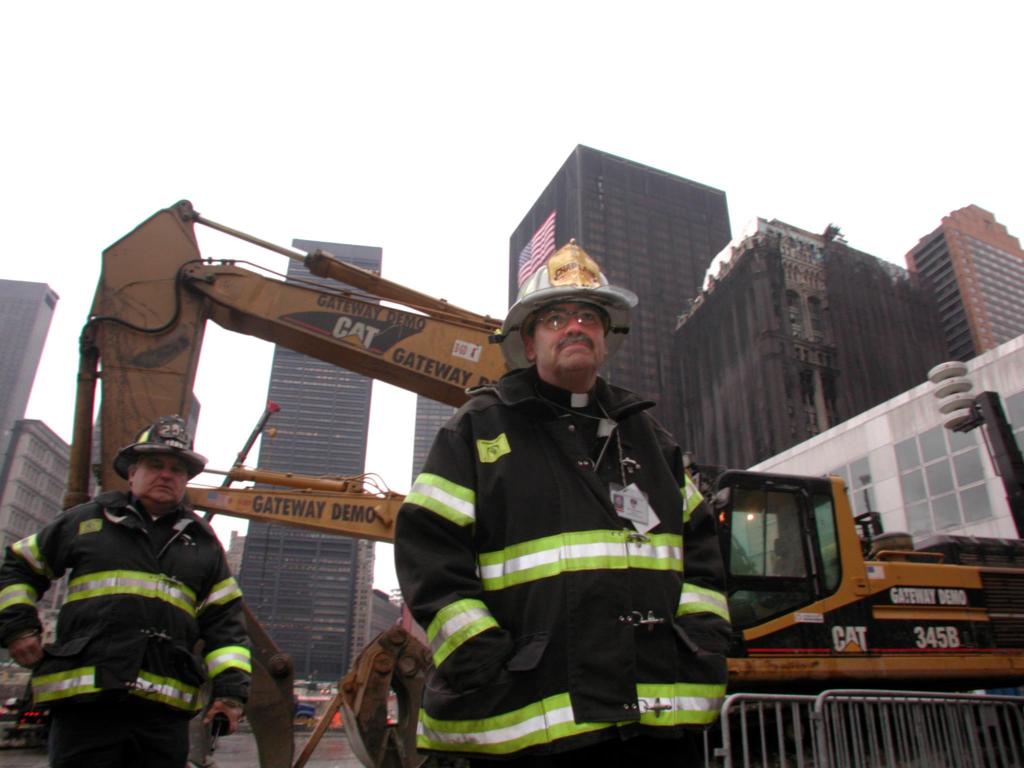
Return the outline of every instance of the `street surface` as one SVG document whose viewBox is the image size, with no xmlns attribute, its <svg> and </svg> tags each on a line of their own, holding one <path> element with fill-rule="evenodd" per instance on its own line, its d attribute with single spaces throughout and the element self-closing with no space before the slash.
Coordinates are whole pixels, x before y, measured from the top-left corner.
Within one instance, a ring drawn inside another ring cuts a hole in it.
<svg viewBox="0 0 1024 768">
<path fill-rule="evenodd" d="M 251 734 L 241 732 L 220 740 L 213 756 L 217 768 L 258 768 L 258 755 L 255 742 Z M 344 733 L 340 731 L 328 731 L 306 765 L 310 768 L 357 768 L 361 765 L 350 750 Z M 308 739 L 310 732 L 296 732 L 295 752 L 296 758 Z"/>
<path fill-rule="evenodd" d="M 256 745 L 251 733 L 241 732 L 221 739 L 213 756 L 216 768 L 259 768 Z M 343 732 L 330 731 L 321 741 L 308 763 L 309 768 L 357 768 L 361 765 L 349 749 L 347 740 Z M 47 768 L 48 763 L 45 751 L 22 749 L 0 750 L 0 765 L 4 768 Z M 308 732 L 296 733 L 296 757 L 308 738 Z"/>
</svg>

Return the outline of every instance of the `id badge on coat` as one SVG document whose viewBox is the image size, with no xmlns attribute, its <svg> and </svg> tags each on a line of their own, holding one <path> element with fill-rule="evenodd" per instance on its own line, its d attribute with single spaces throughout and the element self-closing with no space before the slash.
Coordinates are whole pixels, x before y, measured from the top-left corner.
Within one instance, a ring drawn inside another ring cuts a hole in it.
<svg viewBox="0 0 1024 768">
<path fill-rule="evenodd" d="M 630 521 L 638 532 L 645 533 L 657 526 L 660 522 L 650 505 L 646 496 L 634 482 L 624 487 L 612 485 L 610 492 L 612 503 L 617 515 Z"/>
</svg>

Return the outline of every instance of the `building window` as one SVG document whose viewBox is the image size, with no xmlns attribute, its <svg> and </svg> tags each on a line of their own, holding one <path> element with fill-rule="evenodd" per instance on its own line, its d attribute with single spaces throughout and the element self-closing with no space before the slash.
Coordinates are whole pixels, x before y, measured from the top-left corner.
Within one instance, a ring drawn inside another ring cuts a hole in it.
<svg viewBox="0 0 1024 768">
<path fill-rule="evenodd" d="M 958 506 L 958 501 L 955 494 L 952 493 L 932 499 L 931 503 L 933 519 L 935 524 L 935 528 L 939 530 L 959 526 L 961 522 Z"/>
<path fill-rule="evenodd" d="M 981 453 L 973 433 L 953 433 L 938 426 L 921 434 L 899 442 L 894 446 L 908 528 L 913 535 L 920 535 L 957 527 L 991 518 L 992 508 L 988 495 Z"/>
<path fill-rule="evenodd" d="M 920 468 L 916 468 L 911 471 L 901 475 L 901 486 L 904 504 L 909 504 L 927 499 L 927 493 L 922 472 Z"/>
<path fill-rule="evenodd" d="M 787 291 L 786 295 L 788 316 L 790 324 L 790 329 L 793 336 L 800 337 L 804 336 L 800 298 L 796 292 L 791 291 Z"/>
<path fill-rule="evenodd" d="M 823 334 L 820 301 L 814 297 L 808 298 L 808 306 L 810 318 L 811 334 L 812 341 L 819 342 L 823 340 Z"/>
<path fill-rule="evenodd" d="M 954 456 L 953 463 L 956 476 L 957 485 L 961 487 L 967 486 L 984 480 L 984 472 L 980 458 L 980 451 L 976 447 Z"/>
<path fill-rule="evenodd" d="M 868 457 L 865 456 L 844 467 L 834 471 L 834 473 L 848 479 L 848 485 L 851 501 L 855 515 L 859 515 L 877 511 L 873 494 L 873 482 Z"/>
<path fill-rule="evenodd" d="M 947 455 L 946 447 L 942 427 L 936 427 L 918 436 L 922 456 L 924 461 L 928 462 Z"/>
<path fill-rule="evenodd" d="M 920 464 L 920 456 L 918 452 L 917 442 L 916 438 L 910 438 L 895 445 L 895 451 L 898 467 L 901 472 L 906 471 Z"/>
<path fill-rule="evenodd" d="M 930 497 L 936 497 L 951 492 L 954 488 L 953 478 L 948 458 L 943 458 L 925 466 L 925 473 Z"/>
<path fill-rule="evenodd" d="M 926 500 L 920 503 L 908 505 L 906 508 L 907 526 L 910 531 L 924 531 L 931 530 L 932 525 L 928 501 Z"/>
<path fill-rule="evenodd" d="M 983 483 L 961 491 L 959 496 L 965 522 L 970 523 L 981 521 L 992 517 L 992 509 L 988 494 L 988 487 Z"/>
<path fill-rule="evenodd" d="M 1004 403 L 1005 413 L 1010 423 L 1019 447 L 1024 441 L 1024 392 L 1020 392 L 1007 398 Z"/>
</svg>

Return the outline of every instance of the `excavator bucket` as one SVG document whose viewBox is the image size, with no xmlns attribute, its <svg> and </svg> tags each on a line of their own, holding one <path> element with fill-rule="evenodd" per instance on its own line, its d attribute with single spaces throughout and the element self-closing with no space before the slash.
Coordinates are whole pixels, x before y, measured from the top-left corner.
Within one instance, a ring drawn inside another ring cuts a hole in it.
<svg viewBox="0 0 1024 768">
<path fill-rule="evenodd" d="M 290 657 L 280 651 L 246 605 L 244 609 L 249 637 L 252 644 L 253 677 L 250 696 L 245 708 L 245 713 L 251 724 L 257 744 L 261 768 L 291 768 L 294 754 L 294 740 L 292 724 L 294 709 L 294 684 L 293 665 Z"/>
<path fill-rule="evenodd" d="M 416 731 L 419 711 L 426 675 L 432 665 L 430 651 L 404 629 L 396 625 L 377 636 L 362 652 L 351 670 L 342 680 L 339 693 L 346 731 L 353 754 L 365 765 L 383 768 L 418 768 L 426 759 L 416 751 Z M 393 691 L 397 706 L 397 722 L 391 722 L 388 704 Z"/>
</svg>

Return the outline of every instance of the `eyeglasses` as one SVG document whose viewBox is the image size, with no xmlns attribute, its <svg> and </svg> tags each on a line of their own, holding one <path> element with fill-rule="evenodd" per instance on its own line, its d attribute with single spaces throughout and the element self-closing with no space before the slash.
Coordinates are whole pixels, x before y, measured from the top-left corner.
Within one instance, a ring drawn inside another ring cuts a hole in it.
<svg viewBox="0 0 1024 768">
<path fill-rule="evenodd" d="M 606 322 L 605 316 L 597 310 L 586 308 L 581 308 L 576 310 L 556 309 L 543 313 L 537 318 L 536 323 L 552 331 L 558 331 L 568 326 L 575 320 L 581 327 L 593 327 L 599 325 L 605 326 Z"/>
</svg>

